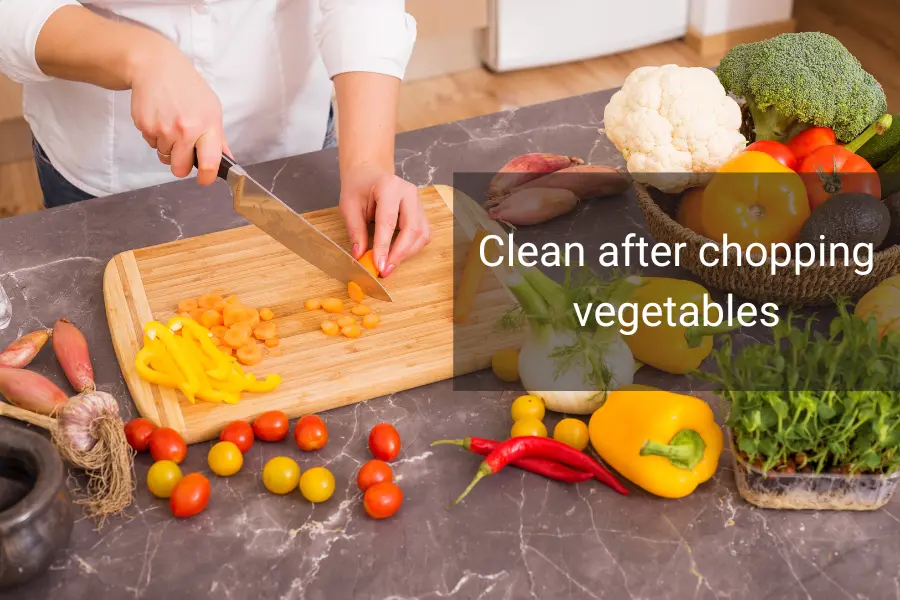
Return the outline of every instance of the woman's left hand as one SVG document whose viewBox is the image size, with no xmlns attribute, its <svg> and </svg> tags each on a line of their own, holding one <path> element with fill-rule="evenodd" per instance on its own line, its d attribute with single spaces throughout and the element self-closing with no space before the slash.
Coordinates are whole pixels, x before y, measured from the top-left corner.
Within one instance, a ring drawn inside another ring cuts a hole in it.
<svg viewBox="0 0 900 600">
<path fill-rule="evenodd" d="M 346 170 L 342 175 L 340 202 L 340 209 L 346 223 L 352 246 L 352 255 L 357 259 L 368 250 L 368 223 L 375 220 L 375 232 L 372 246 L 375 264 L 383 277 L 388 277 L 401 262 L 421 251 L 432 239 L 430 226 L 415 186 L 390 172 L 374 166 L 361 165 Z M 393 234 L 399 226 L 399 233 L 392 245 Z"/>
</svg>

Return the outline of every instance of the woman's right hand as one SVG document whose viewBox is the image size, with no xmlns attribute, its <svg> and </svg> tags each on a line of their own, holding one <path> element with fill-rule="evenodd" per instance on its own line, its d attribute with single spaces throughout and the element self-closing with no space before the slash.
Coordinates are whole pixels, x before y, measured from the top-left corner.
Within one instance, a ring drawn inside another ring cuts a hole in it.
<svg viewBox="0 0 900 600">
<path fill-rule="evenodd" d="M 162 48 L 155 48 L 135 62 L 131 77 L 132 100 L 131 104 L 133 121 L 149 145 L 156 150 L 161 163 L 170 165 L 172 173 L 179 178 L 187 177 L 193 170 L 195 148 L 198 162 L 198 183 L 208 185 L 215 181 L 222 153 L 230 154 L 223 130 L 221 101 L 196 70 L 188 58 L 174 46 L 165 41 Z"/>
</svg>

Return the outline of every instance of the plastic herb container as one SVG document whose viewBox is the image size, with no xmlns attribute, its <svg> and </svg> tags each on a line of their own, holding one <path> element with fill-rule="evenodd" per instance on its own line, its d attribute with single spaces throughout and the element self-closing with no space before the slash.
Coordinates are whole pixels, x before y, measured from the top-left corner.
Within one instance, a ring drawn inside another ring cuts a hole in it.
<svg viewBox="0 0 900 600">
<path fill-rule="evenodd" d="M 882 507 L 890 501 L 900 481 L 900 471 L 887 475 L 873 474 L 805 473 L 783 473 L 772 471 L 765 473 L 742 459 L 734 445 L 733 436 L 729 429 L 729 435 L 734 463 L 735 483 L 740 494 L 747 502 L 758 507 L 770 509 L 871 511 Z"/>
</svg>

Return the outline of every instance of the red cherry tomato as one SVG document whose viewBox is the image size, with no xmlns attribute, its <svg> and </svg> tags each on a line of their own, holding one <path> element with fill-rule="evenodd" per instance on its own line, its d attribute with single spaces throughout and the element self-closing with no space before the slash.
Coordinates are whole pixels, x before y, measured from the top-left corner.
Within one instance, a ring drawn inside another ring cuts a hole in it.
<svg viewBox="0 0 900 600">
<path fill-rule="evenodd" d="M 234 443 L 243 455 L 248 452 L 254 443 L 254 434 L 251 425 L 243 421 L 234 421 L 225 427 L 220 435 L 220 442 L 228 441 Z"/>
<path fill-rule="evenodd" d="M 200 473 L 190 473 L 182 478 L 173 489 L 170 498 L 170 508 L 173 515 L 177 518 L 190 518 L 202 512 L 208 505 L 211 489 L 209 480 Z"/>
<path fill-rule="evenodd" d="M 824 146 L 831 146 L 837 144 L 836 137 L 832 129 L 825 127 L 811 127 L 799 133 L 786 142 L 787 147 L 792 151 L 799 163 L 801 163 L 808 156 L 818 149 Z"/>
<path fill-rule="evenodd" d="M 275 442 L 283 440 L 287 435 L 289 427 L 289 421 L 285 413 L 278 411 L 269 411 L 258 416 L 254 421 L 252 427 L 254 433 L 256 437 L 263 441 L 270 442 Z"/>
<path fill-rule="evenodd" d="M 779 142 L 766 140 L 759 141 L 749 145 L 745 151 L 755 151 L 762 152 L 771 156 L 777 161 L 791 170 L 796 170 L 799 163 L 797 158 L 789 147 Z"/>
<path fill-rule="evenodd" d="M 304 451 L 313 451 L 318 450 L 324 447 L 328 440 L 328 433 L 327 428 L 323 420 L 319 417 L 315 415 L 309 415 L 301 418 L 297 423 L 294 430 L 294 434 L 295 440 L 299 448 Z"/>
<path fill-rule="evenodd" d="M 395 514 L 401 506 L 403 501 L 403 495 L 401 489 L 395 484 L 391 482 L 384 482 L 373 485 L 365 492 L 363 501 L 366 513 L 371 517 L 377 519 L 382 519 L 387 518 Z"/>
<path fill-rule="evenodd" d="M 124 430 L 127 441 L 135 452 L 143 452 L 148 450 L 149 441 L 151 434 L 158 428 L 153 422 L 143 418 L 134 418 L 125 425 Z"/>
<path fill-rule="evenodd" d="M 371 430 L 368 442 L 370 450 L 375 458 L 388 462 L 394 460 L 399 454 L 401 446 L 401 442 L 399 434 L 392 425 L 385 423 L 379 423 Z"/>
<path fill-rule="evenodd" d="M 357 481 L 360 491 L 364 492 L 374 485 L 385 482 L 392 483 L 394 475 L 392 469 L 387 463 L 380 460 L 374 459 L 366 462 L 361 468 L 358 474 Z"/>
<path fill-rule="evenodd" d="M 801 164 L 799 172 L 806 186 L 810 208 L 814 209 L 836 194 L 852 192 L 868 194 L 880 199 L 882 190 L 880 179 L 876 170 L 862 157 L 841 147 L 835 145 L 822 147 L 810 154 Z"/>
<path fill-rule="evenodd" d="M 149 451 L 154 461 L 169 460 L 179 464 L 184 460 L 187 450 L 187 446 L 181 435 L 173 429 L 169 428 L 158 428 L 151 435 L 149 439 Z"/>
</svg>

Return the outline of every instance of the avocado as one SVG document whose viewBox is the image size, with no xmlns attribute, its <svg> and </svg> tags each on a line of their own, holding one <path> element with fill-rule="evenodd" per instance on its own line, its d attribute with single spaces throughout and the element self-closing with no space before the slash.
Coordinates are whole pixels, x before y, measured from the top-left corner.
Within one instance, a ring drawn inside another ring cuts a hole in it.
<svg viewBox="0 0 900 600">
<path fill-rule="evenodd" d="M 891 225 L 891 214 L 884 202 L 872 195 L 859 193 L 841 193 L 833 196 L 813 210 L 801 229 L 799 241 L 812 244 L 815 248 L 821 243 L 846 243 L 852 254 L 855 245 L 869 243 L 876 249 L 884 242 Z"/>
<path fill-rule="evenodd" d="M 890 213 L 890 223 L 888 235 L 884 241 L 883 246 L 888 247 L 895 245 L 900 244 L 900 193 L 895 193 L 883 201 Z"/>
</svg>

